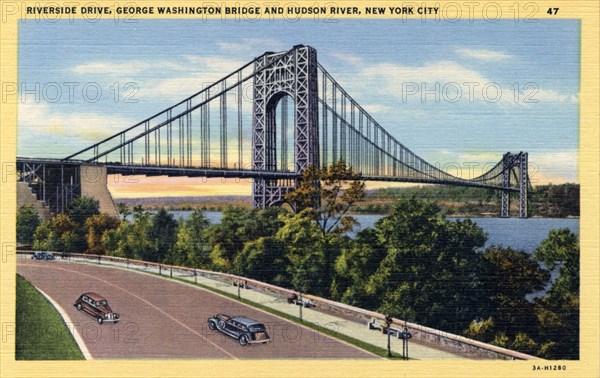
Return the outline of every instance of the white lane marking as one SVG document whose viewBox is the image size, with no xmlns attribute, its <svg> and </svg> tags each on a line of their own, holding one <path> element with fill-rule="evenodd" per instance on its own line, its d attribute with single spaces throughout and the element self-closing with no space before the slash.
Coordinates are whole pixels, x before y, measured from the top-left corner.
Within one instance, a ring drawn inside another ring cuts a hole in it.
<svg viewBox="0 0 600 378">
<path fill-rule="evenodd" d="M 34 285 L 34 286 L 55 308 L 59 313 L 63 319 L 67 326 L 67 327 L 74 338 L 86 360 L 94 360 L 86 345 L 78 330 L 76 329 L 75 324 L 70 318 L 64 309 L 47 294 L 43 291 Z"/>
<path fill-rule="evenodd" d="M 84 273 L 57 267 L 51 266 L 51 268 L 73 273 L 92 278 L 105 283 L 125 292 L 149 305 L 169 318 L 188 330 L 206 341 L 229 356 L 234 359 L 238 359 L 237 357 L 227 351 L 211 341 L 196 331 L 161 309 L 150 302 L 139 296 L 131 292 L 112 283 L 89 274 Z M 22 264 L 25 266 L 29 266 L 38 267 L 37 265 L 31 264 Z"/>
</svg>

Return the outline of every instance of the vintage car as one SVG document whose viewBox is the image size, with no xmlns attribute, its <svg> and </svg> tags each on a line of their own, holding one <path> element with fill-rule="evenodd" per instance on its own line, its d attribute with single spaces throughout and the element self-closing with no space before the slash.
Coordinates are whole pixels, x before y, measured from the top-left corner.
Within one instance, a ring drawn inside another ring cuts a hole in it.
<svg viewBox="0 0 600 378">
<path fill-rule="evenodd" d="M 119 314 L 113 312 L 105 298 L 95 293 L 89 292 L 81 295 L 74 304 L 77 309 L 86 313 L 96 318 L 97 321 L 100 325 L 104 322 L 118 322 L 119 318 Z"/>
<path fill-rule="evenodd" d="M 53 254 L 52 253 L 44 252 L 35 252 L 31 257 L 31 259 L 38 260 L 54 260 L 55 258 Z"/>
<path fill-rule="evenodd" d="M 270 338 L 266 330 L 264 325 L 257 321 L 246 317 L 240 316 L 231 317 L 223 314 L 218 314 L 208 319 L 208 325 L 211 330 L 217 330 L 225 334 L 238 340 L 241 345 L 244 346 L 248 344 L 265 343 L 269 342 Z"/>
</svg>

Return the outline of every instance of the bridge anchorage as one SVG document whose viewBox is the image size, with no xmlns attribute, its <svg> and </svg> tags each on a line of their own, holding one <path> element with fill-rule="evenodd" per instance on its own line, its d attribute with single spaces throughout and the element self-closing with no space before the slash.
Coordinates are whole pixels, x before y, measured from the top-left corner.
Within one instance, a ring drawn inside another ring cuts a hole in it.
<svg viewBox="0 0 600 378">
<path fill-rule="evenodd" d="M 27 182 L 41 201 L 52 197 L 51 211 L 63 211 L 71 199 L 79 195 L 90 165 L 100 169 L 102 174 L 187 176 L 192 177 L 224 177 L 253 179 L 253 207 L 263 208 L 283 203 L 287 192 L 294 190 L 304 171 L 311 165 L 322 168 L 342 159 L 367 181 L 381 181 L 452 185 L 493 189 L 501 191 L 501 216 L 510 217 L 510 193 L 519 193 L 519 217 L 527 217 L 528 173 L 528 153 L 505 153 L 495 166 L 478 177 L 466 179 L 452 175 L 429 163 L 406 147 L 388 132 L 356 102 L 318 61 L 316 50 L 309 46 L 297 45 L 288 51 L 264 53 L 235 71 L 180 102 L 118 133 L 60 160 L 18 158 L 19 181 Z M 41 172 L 49 167 L 53 169 L 52 185 Z"/>
</svg>

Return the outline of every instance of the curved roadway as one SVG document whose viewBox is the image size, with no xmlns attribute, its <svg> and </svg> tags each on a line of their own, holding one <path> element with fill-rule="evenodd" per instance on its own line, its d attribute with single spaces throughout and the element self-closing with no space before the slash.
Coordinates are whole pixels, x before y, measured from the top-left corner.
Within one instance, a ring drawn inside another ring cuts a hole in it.
<svg viewBox="0 0 600 378">
<path fill-rule="evenodd" d="M 116 268 L 77 263 L 53 261 L 18 261 L 17 272 L 47 294 L 64 309 L 84 341 L 92 357 L 101 359 L 176 358 L 235 359 L 242 358 L 346 358 L 359 359 L 379 358 L 370 353 L 302 326 L 205 290 L 146 274 Z M 265 323 L 272 342 L 260 345 L 241 346 L 237 341 L 218 332 L 208 329 L 207 319 L 217 313 L 246 316 Z M 77 310 L 72 304 L 84 292 L 95 292 L 104 296 L 114 311 L 121 315 L 120 323 L 98 325 L 95 319 Z"/>
</svg>

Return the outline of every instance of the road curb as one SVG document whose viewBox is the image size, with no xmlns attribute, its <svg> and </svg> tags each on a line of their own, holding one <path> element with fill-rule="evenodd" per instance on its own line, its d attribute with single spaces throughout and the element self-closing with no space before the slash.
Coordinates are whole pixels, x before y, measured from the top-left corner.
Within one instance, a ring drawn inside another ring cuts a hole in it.
<svg viewBox="0 0 600 378">
<path fill-rule="evenodd" d="M 67 326 L 67 327 L 74 338 L 86 360 L 93 360 L 93 358 L 81 336 L 75 327 L 75 325 L 70 318 L 64 309 L 50 297 L 50 296 L 40 289 L 34 286 L 36 290 L 42 294 L 52 305 L 58 312 Z"/>
</svg>

